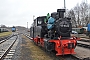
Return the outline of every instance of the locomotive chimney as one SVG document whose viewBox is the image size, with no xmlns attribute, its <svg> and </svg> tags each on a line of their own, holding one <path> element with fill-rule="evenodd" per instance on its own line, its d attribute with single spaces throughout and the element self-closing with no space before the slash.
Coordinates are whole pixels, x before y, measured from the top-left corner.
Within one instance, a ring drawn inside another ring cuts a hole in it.
<svg viewBox="0 0 90 60">
<path fill-rule="evenodd" d="M 64 16 L 65 9 L 57 9 L 58 15 L 59 13 L 59 18 L 63 18 Z"/>
</svg>

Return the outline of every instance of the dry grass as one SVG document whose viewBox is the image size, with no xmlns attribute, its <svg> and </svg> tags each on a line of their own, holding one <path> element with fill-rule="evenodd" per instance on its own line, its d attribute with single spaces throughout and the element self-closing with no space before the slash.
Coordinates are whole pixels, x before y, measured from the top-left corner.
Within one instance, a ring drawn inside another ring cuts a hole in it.
<svg viewBox="0 0 90 60">
<path fill-rule="evenodd" d="M 4 33 L 0 33 L 0 37 L 8 36 L 9 35 L 13 33 L 11 32 L 2 32 Z"/>
<path fill-rule="evenodd" d="M 34 43 L 24 36 L 22 37 L 25 38 L 26 43 L 25 46 L 26 48 L 30 49 L 31 55 L 29 56 L 31 56 L 33 60 L 53 60 L 52 57 L 48 56 L 46 52 L 45 54 L 45 51 L 44 51 L 38 47 L 39 46 L 34 45 Z M 23 46 L 24 46 L 24 45 L 23 44 Z"/>
</svg>

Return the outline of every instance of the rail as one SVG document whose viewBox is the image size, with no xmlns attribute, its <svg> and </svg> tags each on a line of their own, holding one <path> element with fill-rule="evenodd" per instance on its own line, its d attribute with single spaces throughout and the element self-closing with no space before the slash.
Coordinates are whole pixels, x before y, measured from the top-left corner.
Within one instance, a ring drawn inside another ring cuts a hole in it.
<svg viewBox="0 0 90 60">
<path fill-rule="evenodd" d="M 15 40 L 12 40 L 14 41 L 10 44 L 12 45 L 8 45 L 10 46 L 4 51 L 5 52 L 1 54 L 0 59 L 1 60 L 5 59 L 4 58 L 10 50 L 16 41 L 17 40 L 17 36 Z"/>
</svg>

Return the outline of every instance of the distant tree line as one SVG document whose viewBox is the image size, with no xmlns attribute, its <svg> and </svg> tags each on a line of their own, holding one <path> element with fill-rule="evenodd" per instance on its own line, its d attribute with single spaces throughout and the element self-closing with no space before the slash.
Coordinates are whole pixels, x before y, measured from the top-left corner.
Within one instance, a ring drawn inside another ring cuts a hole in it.
<svg viewBox="0 0 90 60">
<path fill-rule="evenodd" d="M 1 24 L 0 27 L 2 28 L 6 28 L 7 26 Z"/>
<path fill-rule="evenodd" d="M 76 5 L 73 9 L 69 10 L 65 10 L 67 11 L 66 14 L 67 17 L 71 17 L 72 25 L 74 27 L 78 27 L 83 26 L 83 27 L 87 26 L 88 23 L 90 23 L 90 5 L 86 2 L 85 1 L 81 2 L 81 3 Z"/>
</svg>

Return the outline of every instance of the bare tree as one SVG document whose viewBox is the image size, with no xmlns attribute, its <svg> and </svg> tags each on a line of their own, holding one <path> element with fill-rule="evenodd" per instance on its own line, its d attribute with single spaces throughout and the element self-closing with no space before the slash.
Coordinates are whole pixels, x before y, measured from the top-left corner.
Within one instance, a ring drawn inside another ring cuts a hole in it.
<svg viewBox="0 0 90 60">
<path fill-rule="evenodd" d="M 67 17 L 71 17 L 73 25 L 74 26 L 79 26 L 77 27 L 83 26 L 87 26 L 88 23 L 90 23 L 90 6 L 87 2 L 83 1 L 82 0 L 81 4 L 77 4 L 72 10 L 68 10 L 68 14 L 67 15 L 66 13 Z"/>
<path fill-rule="evenodd" d="M 80 13 L 82 26 L 86 26 L 88 22 L 88 4 L 86 2 L 82 2 L 80 5 Z"/>
<path fill-rule="evenodd" d="M 81 26 L 80 14 L 80 7 L 78 3 L 74 8 L 75 15 L 76 19 L 76 22 L 78 26 Z"/>
<path fill-rule="evenodd" d="M 86 22 L 85 21 L 86 25 L 85 23 L 86 27 L 89 22 L 89 19 L 88 14 L 85 18 Z"/>
<path fill-rule="evenodd" d="M 90 4 L 88 4 L 88 23 L 90 23 Z"/>
<path fill-rule="evenodd" d="M 70 17 L 71 18 L 72 26 L 75 27 L 77 26 L 76 21 L 75 14 L 73 10 L 69 10 L 71 11 L 68 11 L 68 17 Z"/>
</svg>

